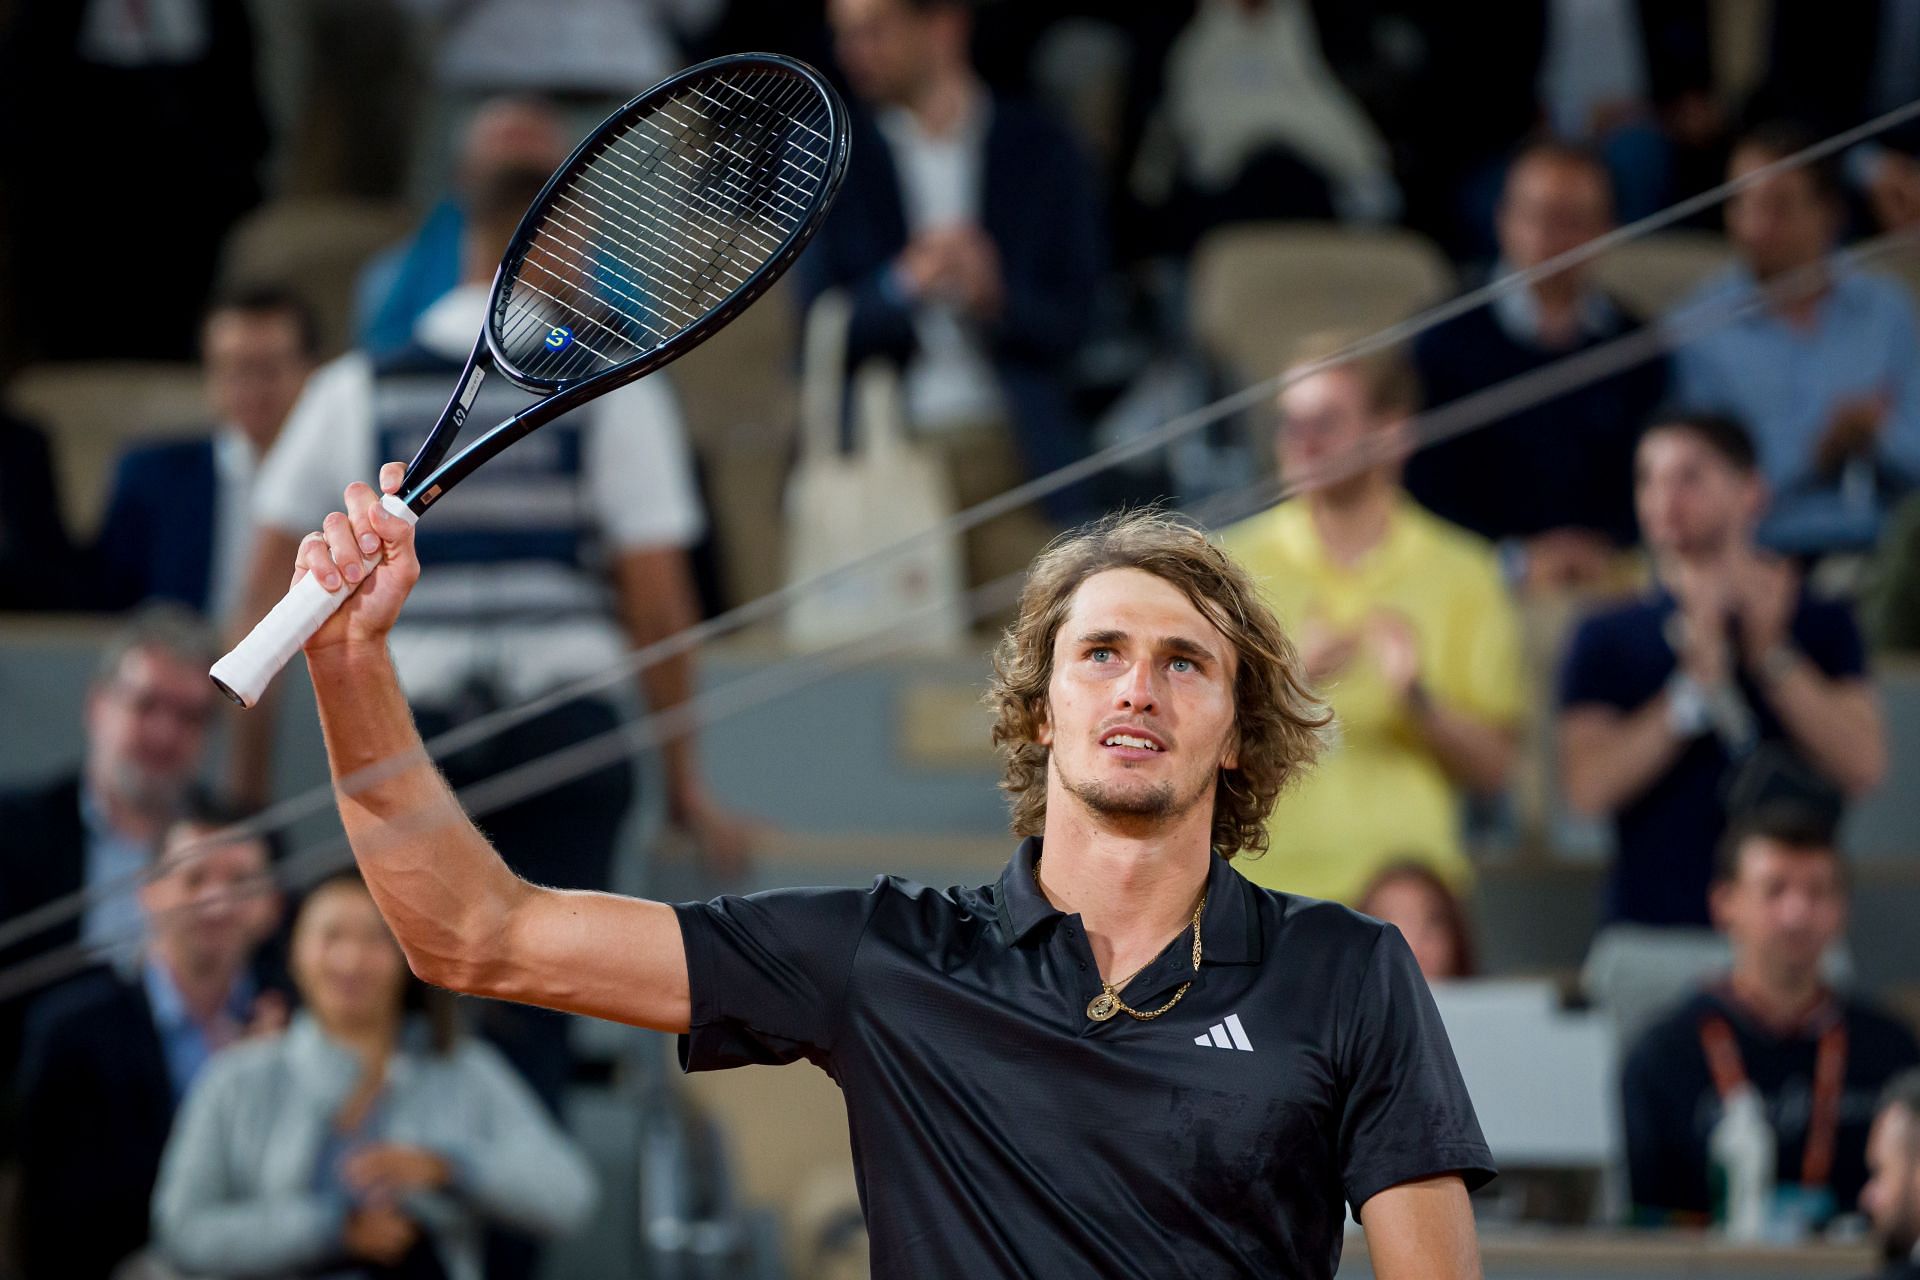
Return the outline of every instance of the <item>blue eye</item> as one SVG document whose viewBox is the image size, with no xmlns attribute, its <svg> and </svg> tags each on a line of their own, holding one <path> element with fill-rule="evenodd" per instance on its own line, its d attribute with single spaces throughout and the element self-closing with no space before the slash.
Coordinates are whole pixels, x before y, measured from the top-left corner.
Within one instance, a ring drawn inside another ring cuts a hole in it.
<svg viewBox="0 0 1920 1280">
<path fill-rule="evenodd" d="M 1195 669 L 1193 662 L 1189 659 L 1182 657 L 1172 659 L 1171 668 L 1177 671 L 1190 671 Z"/>
<path fill-rule="evenodd" d="M 1112 655 L 1112 650 L 1104 647 L 1098 647 L 1089 651 L 1089 658 L 1096 663 L 1105 663 Z"/>
</svg>

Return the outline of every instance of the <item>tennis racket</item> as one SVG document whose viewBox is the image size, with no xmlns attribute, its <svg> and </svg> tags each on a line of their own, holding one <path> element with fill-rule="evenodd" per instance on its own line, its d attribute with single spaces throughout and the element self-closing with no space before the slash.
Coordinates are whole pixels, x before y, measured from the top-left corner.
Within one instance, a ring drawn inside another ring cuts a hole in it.
<svg viewBox="0 0 1920 1280">
<path fill-rule="evenodd" d="M 785 274 L 824 219 L 843 177 L 848 153 L 847 110 L 817 71 L 790 57 L 751 54 L 723 57 L 688 69 L 635 98 L 587 137 L 548 182 L 520 223 L 492 284 L 488 318 L 445 409 L 410 464 L 398 492 L 382 499 L 388 510 L 412 523 L 470 473 L 526 434 L 595 398 L 661 368 L 719 331 Z M 210 672 L 216 685 L 241 706 L 253 706 L 278 672 L 357 587 L 346 583 L 329 593 L 309 574 Z M 496 375 L 542 398 L 450 454 L 485 378 Z"/>
</svg>

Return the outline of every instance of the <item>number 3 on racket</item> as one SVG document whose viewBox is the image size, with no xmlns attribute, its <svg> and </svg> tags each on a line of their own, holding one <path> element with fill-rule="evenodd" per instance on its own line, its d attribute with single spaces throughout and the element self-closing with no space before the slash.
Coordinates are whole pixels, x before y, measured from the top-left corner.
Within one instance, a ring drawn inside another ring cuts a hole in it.
<svg viewBox="0 0 1920 1280">
<path fill-rule="evenodd" d="M 674 361 L 726 325 L 784 274 L 824 220 L 844 173 L 848 151 L 847 113 L 837 94 L 811 66 L 782 56 L 752 54 L 719 58 L 684 71 L 636 98 L 597 128 L 553 175 L 522 220 L 495 276 L 486 324 L 441 416 L 407 469 L 400 490 L 383 501 L 393 514 L 415 521 L 465 477 L 522 436 L 592 399 Z M 348 583 L 329 593 L 309 574 L 210 673 L 221 690 L 244 707 L 254 705 L 274 676 L 356 588 Z M 495 374 L 544 398 L 485 432 L 452 457 L 448 456 L 484 379 Z"/>
</svg>

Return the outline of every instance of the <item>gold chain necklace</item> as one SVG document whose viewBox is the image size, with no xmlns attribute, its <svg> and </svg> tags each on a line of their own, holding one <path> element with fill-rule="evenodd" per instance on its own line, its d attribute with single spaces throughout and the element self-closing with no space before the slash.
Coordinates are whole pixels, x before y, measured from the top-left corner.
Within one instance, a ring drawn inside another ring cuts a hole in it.
<svg viewBox="0 0 1920 1280">
<path fill-rule="evenodd" d="M 1104 1022 L 1123 1012 L 1138 1020 L 1151 1020 L 1165 1014 L 1177 1005 L 1193 984 L 1190 978 L 1159 1008 L 1148 1011 L 1134 1010 L 1121 999 L 1119 992 L 1153 962 L 1149 960 L 1130 974 L 1113 982 L 1102 981 L 1103 990 L 1088 1003 L 1085 1013 L 1090 1020 Z M 1201 919 L 1207 900 L 1207 893 L 1204 886 L 1193 913 L 1190 926 L 1193 932 L 1191 955 L 1194 972 L 1198 973 L 1202 959 Z M 1036 859 L 1032 875 L 1036 886 L 1044 899 L 1047 895 L 1040 881 L 1040 859 Z"/>
</svg>

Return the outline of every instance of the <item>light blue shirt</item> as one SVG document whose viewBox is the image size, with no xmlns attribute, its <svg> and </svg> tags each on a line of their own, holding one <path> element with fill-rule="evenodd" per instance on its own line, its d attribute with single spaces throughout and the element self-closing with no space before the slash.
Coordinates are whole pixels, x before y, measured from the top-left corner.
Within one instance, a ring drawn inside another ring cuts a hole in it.
<svg viewBox="0 0 1920 1280">
<path fill-rule="evenodd" d="M 1751 431 L 1773 497 L 1760 540 L 1785 552 L 1870 548 L 1890 503 L 1889 491 L 1920 480 L 1920 348 L 1912 300 L 1902 286 L 1884 277 L 1844 271 L 1819 303 L 1811 328 L 1792 324 L 1770 309 L 1758 309 L 1713 329 L 1676 351 L 1677 399 L 1690 409 L 1731 414 Z M 1813 473 L 1815 450 L 1837 406 L 1845 400 L 1884 395 L 1888 410 L 1879 441 L 1879 483 L 1860 468 L 1848 468 L 1838 480 Z M 1735 266 L 1709 280 L 1677 308 L 1682 324 L 1690 308 L 1725 306 L 1747 296 L 1756 283 L 1745 266 Z"/>
<path fill-rule="evenodd" d="M 245 1027 L 251 1011 L 255 989 L 252 979 L 244 973 L 237 979 L 218 1015 L 230 1023 L 217 1038 L 208 1026 L 195 1020 L 166 965 L 150 957 L 142 967 L 142 979 L 156 1030 L 163 1051 L 176 1103 L 183 1099 L 195 1078 L 217 1049 L 232 1041 Z"/>
<path fill-rule="evenodd" d="M 82 918 L 81 939 L 89 948 L 105 948 L 119 956 L 137 948 L 144 936 L 145 920 L 134 891 L 138 876 L 150 866 L 153 850 L 149 844 L 128 837 L 109 824 L 104 809 L 89 785 L 82 785 L 81 813 L 85 837 L 84 887 L 88 894 L 88 905 Z"/>
</svg>

